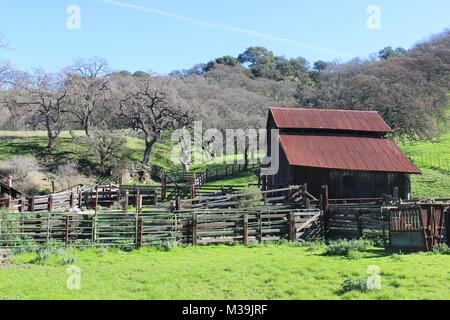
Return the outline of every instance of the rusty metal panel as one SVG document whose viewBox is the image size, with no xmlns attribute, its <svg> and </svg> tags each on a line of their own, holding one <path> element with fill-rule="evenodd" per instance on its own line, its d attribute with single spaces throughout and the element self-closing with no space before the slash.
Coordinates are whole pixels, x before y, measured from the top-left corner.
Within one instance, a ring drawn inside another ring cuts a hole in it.
<svg viewBox="0 0 450 320">
<path fill-rule="evenodd" d="M 362 131 L 370 132 L 391 133 L 393 131 L 379 115 L 376 111 L 337 110 L 327 109 L 310 109 L 288 108 L 269 108 L 274 119 L 276 126 L 281 129 L 314 129 L 337 130 Z"/>
<path fill-rule="evenodd" d="M 410 250 L 432 250 L 435 245 L 444 242 L 444 228 L 445 215 L 449 205 L 431 203 L 429 204 L 421 204 L 411 207 L 398 208 L 390 210 L 389 217 L 389 221 L 390 243 L 392 248 Z"/>
<path fill-rule="evenodd" d="M 364 171 L 391 172 L 398 172 L 419 174 L 421 172 L 412 162 L 400 149 L 393 140 L 382 138 L 352 137 L 336 136 L 295 135 L 280 135 L 281 144 L 286 155 L 290 165 L 321 168 Z"/>
</svg>

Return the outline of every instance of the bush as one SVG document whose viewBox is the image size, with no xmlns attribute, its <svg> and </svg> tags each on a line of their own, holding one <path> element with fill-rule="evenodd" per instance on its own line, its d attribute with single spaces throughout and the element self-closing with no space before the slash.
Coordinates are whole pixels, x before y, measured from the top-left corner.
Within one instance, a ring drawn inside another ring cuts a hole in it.
<svg viewBox="0 0 450 320">
<path fill-rule="evenodd" d="M 351 240 L 343 239 L 341 240 L 333 241 L 329 243 L 327 248 L 325 252 L 326 255 L 341 255 L 346 256 L 348 255 L 350 251 L 361 251 L 372 245 L 371 241 L 359 239 L 359 240 L 355 239 Z"/>
<path fill-rule="evenodd" d="M 38 249 L 37 256 L 32 262 L 35 263 L 40 264 L 47 260 L 51 257 L 53 253 L 52 250 L 44 248 L 39 250 Z"/>
<path fill-rule="evenodd" d="M 42 192 L 46 192 L 50 188 L 49 183 L 45 181 L 45 177 L 37 160 L 33 156 L 29 155 L 24 156 L 20 155 L 16 155 L 6 160 L 0 161 L 0 175 L 3 176 L 11 175 L 13 179 L 13 187 L 21 191 L 23 195 L 34 195 Z"/>
<path fill-rule="evenodd" d="M 369 291 L 369 290 L 366 279 L 361 279 L 349 278 L 344 281 L 341 286 L 342 291 L 347 292 L 353 291 L 353 290 L 362 292 L 366 292 Z"/>
<path fill-rule="evenodd" d="M 443 243 L 441 243 L 433 246 L 433 250 L 432 248 L 433 253 L 438 254 L 450 254 L 450 249 L 447 244 Z"/>
<path fill-rule="evenodd" d="M 174 240 L 167 240 L 165 241 L 161 241 L 157 246 L 158 249 L 166 251 L 170 251 L 175 248 L 179 246 L 179 242 Z"/>
</svg>

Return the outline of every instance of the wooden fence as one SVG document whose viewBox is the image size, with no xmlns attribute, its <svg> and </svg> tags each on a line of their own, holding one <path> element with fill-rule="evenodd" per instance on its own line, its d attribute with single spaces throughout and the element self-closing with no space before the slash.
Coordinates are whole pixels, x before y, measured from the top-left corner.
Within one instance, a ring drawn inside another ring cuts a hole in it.
<svg viewBox="0 0 450 320">
<path fill-rule="evenodd" d="M 246 244 L 256 241 L 279 240 L 284 239 L 294 241 L 300 239 L 323 238 L 322 213 L 318 210 L 306 210 L 298 209 L 288 206 L 234 210 L 220 210 L 208 209 L 182 210 L 172 213 L 165 210 L 144 209 L 125 214 L 121 211 L 111 211 L 99 213 L 92 215 L 83 214 L 39 213 L 27 213 L 11 215 L 0 219 L 0 246 L 6 248 L 21 246 L 25 244 L 38 246 L 52 240 L 64 243 L 66 247 L 72 246 L 76 247 L 90 245 L 100 246 L 131 245 L 138 247 L 160 243 L 164 241 L 176 241 L 182 243 L 196 245 L 201 244 L 235 242 Z"/>
</svg>

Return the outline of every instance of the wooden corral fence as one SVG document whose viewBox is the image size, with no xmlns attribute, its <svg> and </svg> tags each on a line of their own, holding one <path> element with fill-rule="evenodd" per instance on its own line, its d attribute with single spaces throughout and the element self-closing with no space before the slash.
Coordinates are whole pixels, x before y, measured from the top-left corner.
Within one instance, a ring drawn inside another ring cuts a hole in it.
<svg viewBox="0 0 450 320">
<path fill-rule="evenodd" d="M 239 208 L 249 206 L 253 206 L 264 205 L 262 206 L 272 205 L 276 203 L 294 203 L 298 205 L 301 205 L 306 208 L 310 208 L 311 201 L 319 201 L 308 193 L 305 185 L 303 186 L 294 186 L 273 190 L 250 192 L 239 194 L 229 194 L 218 196 L 206 196 L 183 200 L 184 199 L 178 199 L 175 203 L 175 209 L 178 210 L 184 208 L 190 209 L 193 208 Z"/>
<path fill-rule="evenodd" d="M 237 210 L 222 210 L 214 209 L 184 210 L 173 213 L 163 209 L 159 211 L 142 209 L 142 212 L 130 212 L 126 215 L 121 211 L 92 214 L 28 213 L 10 215 L 0 220 L 0 247 L 14 247 L 21 246 L 25 244 L 38 246 L 52 240 L 62 242 L 67 246 L 84 246 L 88 245 L 103 246 L 121 245 L 125 244 L 139 247 L 160 243 L 164 241 L 176 241 L 182 243 L 196 245 L 201 244 L 235 242 L 246 244 L 257 241 L 310 239 L 323 237 L 323 229 L 321 223 L 321 211 L 315 210 L 296 209 L 288 206 Z"/>
</svg>

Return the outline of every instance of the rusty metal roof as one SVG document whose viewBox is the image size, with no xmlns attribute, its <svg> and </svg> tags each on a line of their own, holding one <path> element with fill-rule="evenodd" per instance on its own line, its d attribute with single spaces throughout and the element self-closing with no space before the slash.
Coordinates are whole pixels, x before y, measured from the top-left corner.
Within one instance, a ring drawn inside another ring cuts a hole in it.
<svg viewBox="0 0 450 320">
<path fill-rule="evenodd" d="M 419 174 L 421 172 L 403 152 L 399 148 L 394 141 L 390 139 L 359 137 L 333 136 L 293 135 L 280 135 L 280 140 L 290 165 L 335 169 L 365 171 L 394 172 L 414 173 Z"/>
<path fill-rule="evenodd" d="M 270 108 L 270 111 L 278 128 L 283 129 L 315 129 L 338 130 L 362 131 L 388 133 L 394 132 L 379 115 L 376 111 L 333 110 L 331 109 L 309 109 L 287 108 Z"/>
</svg>

